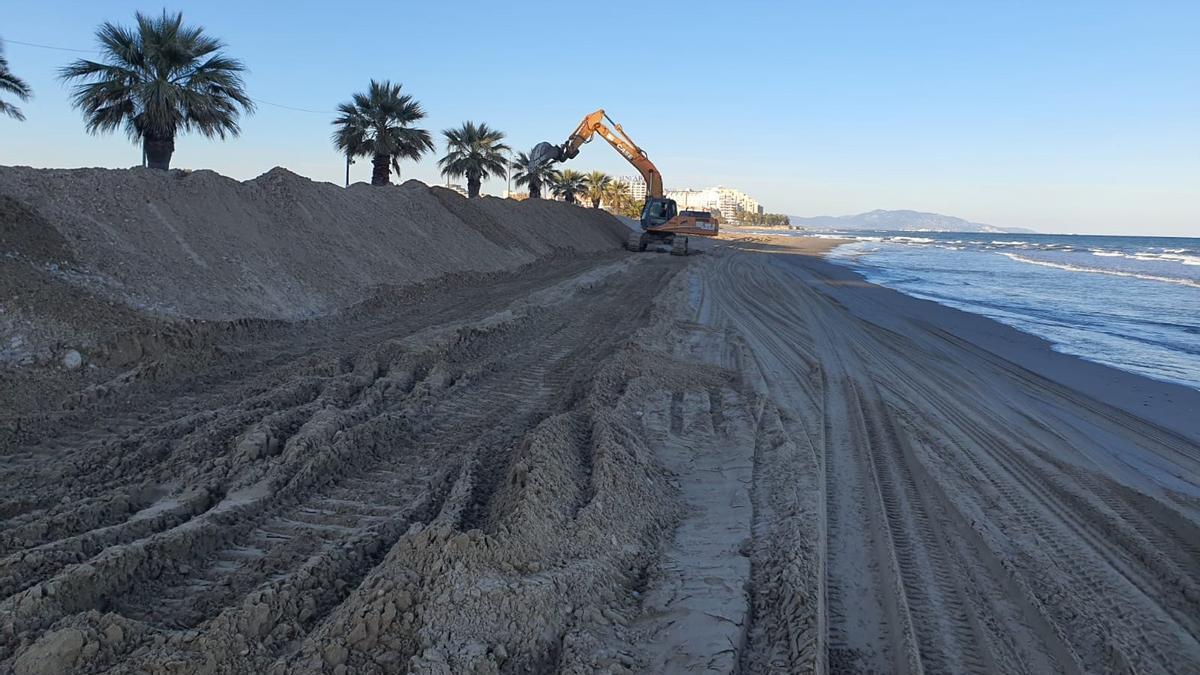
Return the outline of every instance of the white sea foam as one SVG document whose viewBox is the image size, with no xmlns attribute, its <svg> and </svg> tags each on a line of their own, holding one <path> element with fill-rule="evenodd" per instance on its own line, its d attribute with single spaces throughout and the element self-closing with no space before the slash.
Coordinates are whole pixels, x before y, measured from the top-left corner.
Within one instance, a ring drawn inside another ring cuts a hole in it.
<svg viewBox="0 0 1200 675">
<path fill-rule="evenodd" d="M 1194 345 L 1196 303 L 1200 298 L 1200 267 L 1183 265 L 1200 263 L 1200 244 L 1174 249 L 1153 246 L 1154 242 L 1092 239 L 1059 239 L 1057 244 L 1033 237 L 1022 242 L 968 238 L 958 234 L 955 240 L 928 235 L 935 240 L 927 245 L 898 241 L 886 235 L 881 243 L 859 241 L 829 253 L 829 259 L 858 268 L 869 280 L 920 297 L 990 317 L 1050 340 L 1056 349 L 1152 377 L 1200 389 Z M 1020 275 L 1009 262 L 1031 265 Z M 950 251 L 963 244 L 968 251 Z M 956 277 L 959 270 L 970 276 Z"/>
<path fill-rule="evenodd" d="M 1129 277 L 1189 286 L 1200 288 L 1200 280 L 1154 275 L 1118 270 L 1088 267 L 1031 259 L 1013 253 L 999 252 L 1000 254 L 1020 262 L 1047 267 L 1076 272 L 1093 273 L 1115 276 Z"/>
<path fill-rule="evenodd" d="M 1111 251 L 1107 251 L 1100 249 L 1090 249 L 1093 255 L 1105 257 L 1121 257 L 1131 260 L 1135 260 L 1147 262 L 1173 262 L 1190 266 L 1195 266 L 1200 265 L 1200 256 L 1192 255 L 1186 255 L 1171 253 L 1161 253 L 1139 252 L 1133 254 Z"/>
<path fill-rule="evenodd" d="M 1177 261 L 1185 265 L 1192 266 L 1196 266 L 1200 265 L 1200 256 L 1192 255 L 1161 254 L 1159 258 L 1167 260 Z"/>
</svg>

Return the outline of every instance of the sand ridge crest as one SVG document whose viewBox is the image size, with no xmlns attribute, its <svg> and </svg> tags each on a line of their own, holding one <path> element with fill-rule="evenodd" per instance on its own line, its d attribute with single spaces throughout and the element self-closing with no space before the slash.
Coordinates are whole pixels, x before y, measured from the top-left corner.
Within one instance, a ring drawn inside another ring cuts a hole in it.
<svg viewBox="0 0 1200 675">
<path fill-rule="evenodd" d="M 279 167 L 244 183 L 210 172 L 90 169 L 58 170 L 0 167 L 0 195 L 13 205 L 49 224 L 67 244 L 74 258 L 72 281 L 113 299 L 147 311 L 177 317 L 224 319 L 247 317 L 294 319 L 321 315 L 363 299 L 376 284 L 406 285 L 448 273 L 512 269 L 561 248 L 581 252 L 607 250 L 616 245 L 620 225 L 604 212 L 555 202 L 529 203 L 485 198 L 477 205 L 444 188 L 430 188 L 416 181 L 379 188 L 358 184 L 348 189 L 309 180 Z M 21 251 L 29 246 L 4 238 L 6 250 Z M 34 233 L 17 233 L 26 241 Z"/>
</svg>

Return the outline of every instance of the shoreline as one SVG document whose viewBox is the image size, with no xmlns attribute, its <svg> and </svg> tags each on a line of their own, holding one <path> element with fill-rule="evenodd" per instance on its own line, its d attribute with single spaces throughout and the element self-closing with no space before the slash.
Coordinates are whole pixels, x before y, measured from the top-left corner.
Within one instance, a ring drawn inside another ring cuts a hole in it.
<svg viewBox="0 0 1200 675">
<path fill-rule="evenodd" d="M 775 629 L 801 623 L 824 626 L 812 646 L 788 665 L 800 672 L 811 662 L 851 662 L 855 671 L 889 672 L 908 658 L 929 672 L 1102 672 L 1117 658 L 1150 672 L 1177 672 L 1200 653 L 1194 634 L 1196 603 L 1177 590 L 1195 583 L 1194 554 L 1169 542 L 1195 541 L 1200 528 L 1200 437 L 1195 420 L 1200 398 L 1192 391 L 1051 351 L 1049 343 L 989 319 L 884 288 L 821 256 L 831 242 L 762 236 L 731 239 L 689 266 L 695 324 L 722 342 L 715 362 L 736 372 L 755 403 L 754 474 L 753 552 L 749 580 L 764 598 L 754 606 L 748 645 L 769 650 Z M 820 600 L 795 608 L 786 601 L 795 594 Z M 1156 565 L 1171 556 L 1179 567 Z M 699 337 L 683 344 L 695 352 Z M 768 591 L 783 584 L 788 594 Z"/>
<path fill-rule="evenodd" d="M 756 239 L 787 248 L 811 261 L 806 267 L 809 281 L 840 302 L 857 317 L 894 330 L 896 318 L 882 314 L 879 310 L 884 307 L 908 322 L 922 322 L 953 335 L 1025 369 L 1186 437 L 1200 444 L 1200 391 L 1178 384 L 1160 380 L 1055 350 L 1053 342 L 980 314 L 955 308 L 868 281 L 861 273 L 825 258 L 825 253 L 852 240 L 797 236 L 755 235 Z M 852 289 L 863 289 L 855 294 Z"/>
</svg>

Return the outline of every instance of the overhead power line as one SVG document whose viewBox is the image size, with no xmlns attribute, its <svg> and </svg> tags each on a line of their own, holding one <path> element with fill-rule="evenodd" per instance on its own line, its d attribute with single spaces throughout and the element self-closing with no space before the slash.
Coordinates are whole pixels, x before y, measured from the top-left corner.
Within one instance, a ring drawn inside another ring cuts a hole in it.
<svg viewBox="0 0 1200 675">
<path fill-rule="evenodd" d="M 44 49 L 68 52 L 97 54 L 99 50 L 91 49 L 80 49 L 48 45 L 4 38 L 3 42 L 19 45 Z M 250 97 L 255 103 L 298 112 L 317 114 L 336 114 L 336 111 L 310 109 L 280 104 L 256 98 Z"/>
<path fill-rule="evenodd" d="M 295 107 L 279 104 L 251 97 L 251 99 L 256 103 L 298 112 L 322 114 L 336 114 L 336 111 L 318 110 Z"/>
<path fill-rule="evenodd" d="M 4 38 L 3 41 L 8 43 L 59 51 L 83 53 L 97 53 L 94 49 L 88 50 L 62 47 L 26 42 Z"/>
</svg>

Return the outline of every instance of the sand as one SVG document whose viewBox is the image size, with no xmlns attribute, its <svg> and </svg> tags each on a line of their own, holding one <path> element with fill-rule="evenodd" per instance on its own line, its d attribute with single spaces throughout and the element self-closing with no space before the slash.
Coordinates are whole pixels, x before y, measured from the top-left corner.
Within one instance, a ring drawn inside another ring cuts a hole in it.
<svg viewBox="0 0 1200 675">
<path fill-rule="evenodd" d="M 80 312 L 22 311 L 28 335 L 94 335 L 74 370 L 51 358 L 6 364 L 0 393 L 9 408 L 0 449 L 0 671 L 189 673 L 1072 672 L 1181 673 L 1200 663 L 1200 394 L 1081 361 L 999 324 L 879 288 L 819 257 L 830 240 L 726 236 L 687 258 L 622 252 L 619 223 L 587 208 L 464 202 L 413 184 L 390 189 L 407 205 L 381 210 L 417 229 L 437 214 L 426 246 L 469 240 L 509 257 L 481 262 L 471 255 L 422 261 L 382 246 L 356 283 L 319 277 L 272 305 L 216 275 L 196 277 L 190 292 L 166 270 L 149 281 L 128 270 L 118 286 L 87 280 L 119 278 L 77 243 L 89 208 L 77 205 L 70 220 L 49 210 L 33 174 L 9 207 L 42 217 L 48 236 L 9 235 L 6 308 L 27 297 L 59 297 Z M 161 241 L 156 255 L 213 258 L 199 236 L 217 224 L 184 215 L 184 242 Z M 372 231 L 336 242 L 305 240 L 315 258 L 348 256 L 377 234 Z M 142 255 L 118 218 L 93 215 L 130 256 Z M 283 270 L 291 253 L 253 249 L 262 270 Z M 314 210 L 329 187 L 297 187 L 293 200 Z M 292 272 L 258 272 L 263 286 L 284 290 Z M 137 325 L 137 348 L 117 348 L 122 325 Z M 540 228 L 591 243 L 539 243 Z M 69 257 L 70 275 L 47 272 L 46 256 Z"/>
</svg>

